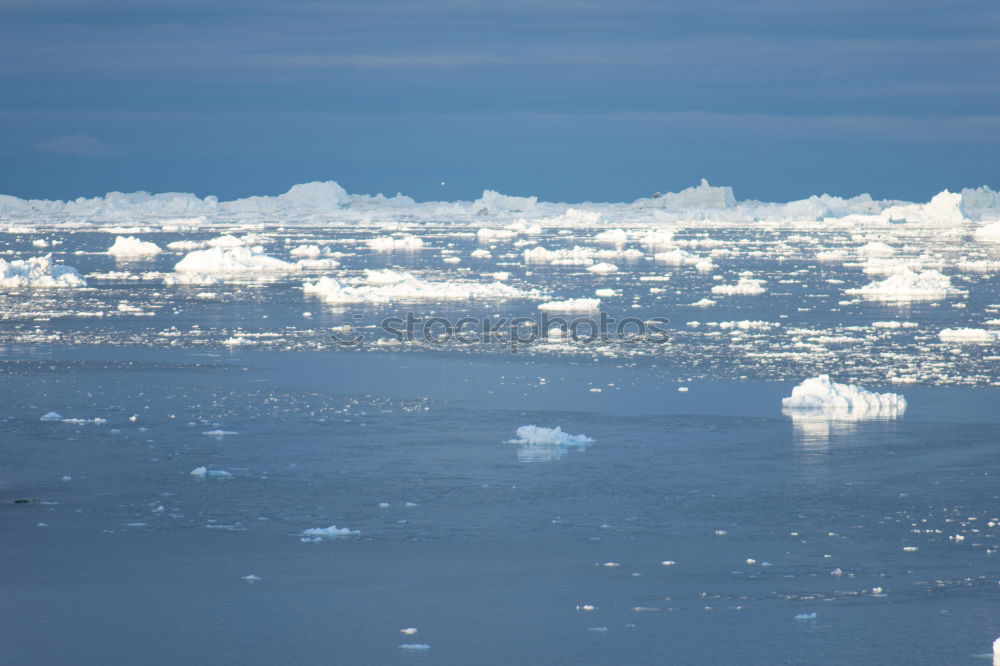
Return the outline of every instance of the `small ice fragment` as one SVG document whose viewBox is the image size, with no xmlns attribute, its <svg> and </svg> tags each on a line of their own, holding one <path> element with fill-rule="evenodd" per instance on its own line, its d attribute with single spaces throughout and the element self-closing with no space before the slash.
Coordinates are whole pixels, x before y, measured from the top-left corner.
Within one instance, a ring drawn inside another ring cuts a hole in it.
<svg viewBox="0 0 1000 666">
<path fill-rule="evenodd" d="M 390 503 L 386 502 L 380 502 L 378 505 L 379 508 L 388 508 L 390 507 Z"/>
<path fill-rule="evenodd" d="M 804 613 L 795 615 L 795 619 L 799 621 L 807 621 L 814 620 L 818 617 L 815 611 L 810 613 Z"/>
<path fill-rule="evenodd" d="M 661 565 L 666 566 L 672 566 L 676 564 L 676 562 L 671 560 L 666 560 L 661 562 Z"/>
<path fill-rule="evenodd" d="M 424 651 L 430 649 L 430 645 L 426 644 L 403 644 L 399 646 L 402 649 L 410 651 Z"/>
<path fill-rule="evenodd" d="M 407 635 L 413 635 L 417 633 L 418 633 L 418 629 L 410 627 L 411 628 L 405 628 L 400 630 L 401 633 Z"/>
<path fill-rule="evenodd" d="M 417 503 L 411 502 L 406 502 L 405 505 L 407 507 L 413 507 L 417 506 Z"/>
<path fill-rule="evenodd" d="M 215 429 L 217 430 L 208 431 L 201 433 L 204 435 L 218 437 L 233 435 L 237 435 L 239 433 L 234 431 L 228 431 L 219 429 Z"/>
<path fill-rule="evenodd" d="M 242 576 L 242 580 L 250 583 L 254 583 L 263 579 L 255 574 L 250 574 L 243 577 Z"/>
<path fill-rule="evenodd" d="M 54 411 L 50 411 L 42 416 L 39 420 L 48 422 L 59 421 L 63 419 L 62 415 Z"/>
<path fill-rule="evenodd" d="M 605 627 L 592 627 L 587 630 L 593 632 L 607 632 L 609 628 Z"/>
<path fill-rule="evenodd" d="M 620 565 L 619 563 L 613 562 L 605 562 L 602 566 L 611 568 L 612 567 L 619 567 Z"/>
<path fill-rule="evenodd" d="M 831 575 L 836 576 L 842 576 L 844 572 L 838 567 L 831 571 Z"/>
<path fill-rule="evenodd" d="M 915 546 L 905 546 L 901 549 L 905 552 L 915 552 L 919 550 L 919 548 Z"/>
<path fill-rule="evenodd" d="M 747 557 L 746 562 L 748 565 L 752 565 L 756 564 L 756 560 L 752 558 L 748 558 Z"/>
<path fill-rule="evenodd" d="M 678 392 L 687 392 L 689 391 L 689 387 L 683 386 L 679 387 L 677 389 Z"/>
<path fill-rule="evenodd" d="M 576 608 L 577 611 L 593 611 L 597 608 L 594 606 L 589 604 L 586 604 L 582 605 L 577 605 Z"/>
<path fill-rule="evenodd" d="M 190 472 L 190 475 L 202 478 L 210 477 L 219 478 L 227 478 L 232 476 L 229 472 L 222 470 L 210 470 L 205 466 L 201 466 L 194 469 Z"/>
<path fill-rule="evenodd" d="M 719 529 L 721 530 L 715 530 L 715 535 L 718 536 L 724 536 L 728 534 L 728 530 L 723 530 Z"/>
<path fill-rule="evenodd" d="M 339 528 L 334 525 L 324 528 L 309 528 L 302 531 L 302 536 L 307 537 L 311 537 L 316 540 L 320 540 L 325 537 L 331 539 L 342 536 L 357 535 L 361 532 L 347 528 Z"/>
<path fill-rule="evenodd" d="M 132 422 L 136 422 L 138 419 L 139 418 L 137 414 L 135 414 L 130 417 L 129 416 L 129 421 Z"/>
<path fill-rule="evenodd" d="M 72 476 L 68 475 L 64 475 L 61 479 L 62 481 L 67 482 L 72 481 Z"/>
</svg>

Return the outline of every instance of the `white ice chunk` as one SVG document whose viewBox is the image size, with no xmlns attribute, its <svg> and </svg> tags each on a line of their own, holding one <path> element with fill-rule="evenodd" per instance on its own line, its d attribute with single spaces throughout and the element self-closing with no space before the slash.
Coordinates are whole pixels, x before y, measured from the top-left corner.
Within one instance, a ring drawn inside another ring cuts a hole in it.
<svg viewBox="0 0 1000 666">
<path fill-rule="evenodd" d="M 861 387 L 832 382 L 827 374 L 805 380 L 794 388 L 791 396 L 782 400 L 783 409 L 790 411 L 802 411 L 845 419 L 892 418 L 902 416 L 908 404 L 902 395 L 891 393 L 877 393 L 868 391 Z"/>
<path fill-rule="evenodd" d="M 162 249 L 154 243 L 143 241 L 138 238 L 129 236 L 117 236 L 115 242 L 108 250 L 108 254 L 117 257 L 149 257 L 154 256 L 162 252 Z"/>
</svg>

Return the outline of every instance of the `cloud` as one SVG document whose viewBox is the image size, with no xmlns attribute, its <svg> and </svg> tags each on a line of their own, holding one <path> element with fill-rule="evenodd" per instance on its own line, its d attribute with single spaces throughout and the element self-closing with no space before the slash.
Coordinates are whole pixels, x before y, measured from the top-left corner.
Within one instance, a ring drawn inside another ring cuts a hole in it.
<svg viewBox="0 0 1000 666">
<path fill-rule="evenodd" d="M 36 145 L 40 151 L 61 155 L 100 158 L 112 156 L 116 152 L 113 147 L 100 141 L 96 138 L 85 134 L 75 134 L 58 136 L 43 140 Z"/>
</svg>

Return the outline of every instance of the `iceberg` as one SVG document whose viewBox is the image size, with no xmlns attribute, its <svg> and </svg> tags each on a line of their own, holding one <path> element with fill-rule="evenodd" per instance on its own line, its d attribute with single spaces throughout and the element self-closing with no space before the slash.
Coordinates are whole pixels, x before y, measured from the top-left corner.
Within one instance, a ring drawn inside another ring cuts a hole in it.
<svg viewBox="0 0 1000 666">
<path fill-rule="evenodd" d="M 432 281 L 423 280 L 407 272 L 387 270 L 366 270 L 366 277 L 360 285 L 345 285 L 336 278 L 325 276 L 314 282 L 303 282 L 303 293 L 316 296 L 330 304 L 460 301 L 477 300 L 498 301 L 525 298 L 538 298 L 537 291 L 525 291 L 500 282 Z"/>
<path fill-rule="evenodd" d="M 559 301 L 551 301 L 542 303 L 538 305 L 538 309 L 543 311 L 575 313 L 593 312 L 599 310 L 601 302 L 599 298 L 578 298 Z"/>
<path fill-rule="evenodd" d="M 162 249 L 154 243 L 142 241 L 135 237 L 117 236 L 115 242 L 108 250 L 108 254 L 117 257 L 145 257 L 154 256 L 162 252 Z"/>
<path fill-rule="evenodd" d="M 844 290 L 846 294 L 862 296 L 866 299 L 893 302 L 904 302 L 924 300 L 937 300 L 964 293 L 963 291 L 952 286 L 950 278 L 935 270 L 925 270 L 918 273 L 908 268 L 904 268 L 884 279 L 873 282 L 861 288 Z"/>
<path fill-rule="evenodd" d="M 231 248 L 215 247 L 209 249 L 192 251 L 174 266 L 174 271 L 178 273 L 195 273 L 203 275 L 217 275 L 296 272 L 300 270 L 300 266 L 266 255 L 262 247 L 258 246 L 250 248 L 240 246 Z"/>
<path fill-rule="evenodd" d="M 958 224 L 966 222 L 968 219 L 962 207 L 963 195 L 945 190 L 933 197 L 929 203 L 891 206 L 881 212 L 882 221 L 899 221 L 904 220 L 908 222 L 931 223 Z"/>
<path fill-rule="evenodd" d="M 805 380 L 793 389 L 791 396 L 782 399 L 782 407 L 787 412 L 801 412 L 850 420 L 881 418 L 895 418 L 903 415 L 908 404 L 902 395 L 891 393 L 875 393 L 858 386 L 836 383 L 831 381 L 828 375 L 821 375 Z"/>
<path fill-rule="evenodd" d="M 75 268 L 65 265 L 55 264 L 52 259 L 52 254 L 21 260 L 7 261 L 0 258 L 0 289 L 14 289 L 23 287 L 40 288 L 75 288 L 84 287 L 88 284 Z"/>
</svg>

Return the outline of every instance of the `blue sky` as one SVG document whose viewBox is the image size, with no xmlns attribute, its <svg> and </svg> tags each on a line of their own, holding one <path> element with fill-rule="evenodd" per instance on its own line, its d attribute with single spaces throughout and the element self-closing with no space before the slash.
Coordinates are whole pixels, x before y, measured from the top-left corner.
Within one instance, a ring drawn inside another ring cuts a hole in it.
<svg viewBox="0 0 1000 666">
<path fill-rule="evenodd" d="M 65 198 L 116 190 L 187 191 L 224 197 L 280 193 L 296 182 L 333 179 L 352 192 L 406 193 L 418 199 L 474 199 L 483 188 L 559 201 L 620 201 L 695 184 L 701 177 L 734 187 L 737 197 L 784 201 L 819 193 L 927 200 L 937 190 L 987 184 L 1000 190 L 1000 4 L 989 2 L 910 0 L 615 1 L 563 0 L 320 1 L 0 0 L 0 192 L 24 197 Z"/>
</svg>

